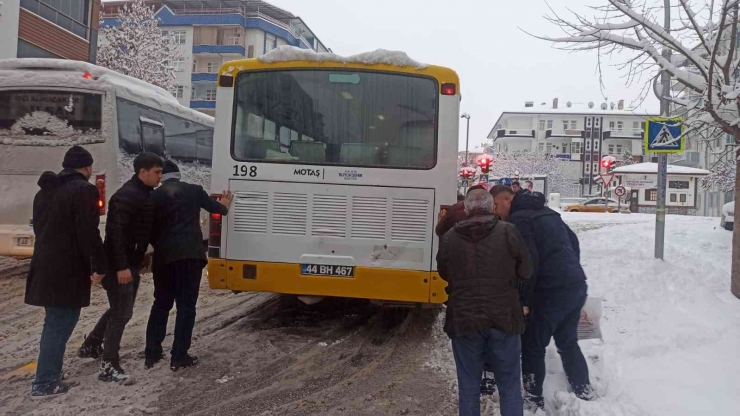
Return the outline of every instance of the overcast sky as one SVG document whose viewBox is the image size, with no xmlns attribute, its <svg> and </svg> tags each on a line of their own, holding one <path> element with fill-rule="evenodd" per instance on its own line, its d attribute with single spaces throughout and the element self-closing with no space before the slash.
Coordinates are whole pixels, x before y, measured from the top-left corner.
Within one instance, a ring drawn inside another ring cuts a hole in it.
<svg viewBox="0 0 740 416">
<path fill-rule="evenodd" d="M 628 104 L 639 96 L 643 84 L 627 87 L 621 73 L 615 68 L 607 66 L 604 72 L 605 95 L 600 92 L 596 52 L 573 53 L 552 49 L 551 43 L 535 39 L 522 32 L 519 27 L 531 33 L 557 35 L 562 33 L 542 18 L 549 9 L 543 0 L 268 0 L 273 4 L 300 16 L 325 45 L 340 55 L 349 55 L 381 48 L 407 52 L 410 57 L 422 62 L 450 67 L 460 75 L 462 95 L 461 111 L 470 113 L 470 150 L 483 143 L 501 112 L 521 109 L 527 100 L 550 103 L 556 96 L 563 107 L 567 101 L 584 104 L 593 101 L 598 105 L 607 97 L 611 103 L 623 99 Z M 550 5 L 559 12 L 567 13 L 567 8 L 584 11 L 584 5 L 604 5 L 606 0 L 549 0 Z M 657 110 L 657 100 L 651 95 L 642 108 Z M 465 123 L 460 123 L 460 150 L 465 149 Z"/>
</svg>

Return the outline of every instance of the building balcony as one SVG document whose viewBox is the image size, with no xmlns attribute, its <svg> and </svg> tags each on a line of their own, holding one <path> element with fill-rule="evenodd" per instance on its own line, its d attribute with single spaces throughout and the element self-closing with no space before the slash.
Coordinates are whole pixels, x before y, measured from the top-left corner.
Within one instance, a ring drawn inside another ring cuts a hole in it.
<svg viewBox="0 0 740 416">
<path fill-rule="evenodd" d="M 200 45 L 196 46 L 193 46 L 192 54 L 210 54 L 222 56 L 238 56 L 242 57 L 246 56 L 245 47 L 241 45 Z"/>
<path fill-rule="evenodd" d="M 191 82 L 216 82 L 218 78 L 218 74 L 216 73 L 193 73 L 191 76 Z"/>
<path fill-rule="evenodd" d="M 524 129 L 520 130 L 509 130 L 499 129 L 496 135 L 496 139 L 509 138 L 519 138 L 532 139 L 536 138 L 536 130 L 528 130 Z"/>
<path fill-rule="evenodd" d="M 607 130 L 603 131 L 603 139 L 619 139 L 642 140 L 644 136 L 644 131 L 641 129 L 619 129 L 617 130 Z"/>
<path fill-rule="evenodd" d="M 190 108 L 197 109 L 215 109 L 216 101 L 214 100 L 197 99 L 195 100 L 191 100 L 190 103 Z"/>
<path fill-rule="evenodd" d="M 549 129 L 545 131 L 545 139 L 556 138 L 584 138 L 584 131 L 575 129 L 576 130 L 557 130 Z"/>
</svg>

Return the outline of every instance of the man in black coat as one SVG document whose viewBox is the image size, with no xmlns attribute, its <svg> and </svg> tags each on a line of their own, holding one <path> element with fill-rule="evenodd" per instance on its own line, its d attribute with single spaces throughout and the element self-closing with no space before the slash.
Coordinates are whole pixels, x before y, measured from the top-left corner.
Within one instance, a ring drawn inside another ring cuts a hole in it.
<svg viewBox="0 0 740 416">
<path fill-rule="evenodd" d="M 496 214 L 515 225 L 527 243 L 534 266 L 533 278 L 522 285 L 523 304 L 530 309 L 527 329 L 522 338 L 522 364 L 524 384 L 528 402 L 544 409 L 543 385 L 546 372 L 545 355 L 550 339 L 554 339 L 571 387 L 576 396 L 585 400 L 593 399 L 594 395 L 590 382 L 587 364 L 578 344 L 578 326 L 581 310 L 587 298 L 586 276 L 580 264 L 580 251 L 577 237 L 563 221 L 558 213 L 546 207 L 544 194 L 537 192 L 519 192 L 515 196 L 511 190 L 497 189 L 493 191 Z"/>
<path fill-rule="evenodd" d="M 179 169 L 174 162 L 167 160 L 164 164 L 162 185 L 151 194 L 155 210 L 153 232 L 154 301 L 148 323 L 146 337 L 145 368 L 151 368 L 163 358 L 162 342 L 165 338 L 169 313 L 175 303 L 178 304 L 173 343 L 171 351 L 171 368 L 174 372 L 181 368 L 195 366 L 198 362 L 198 358 L 188 354 L 191 343 L 202 271 L 207 263 L 207 259 L 199 220 L 201 208 L 215 215 L 226 215 L 233 196 L 228 190 L 223 193 L 219 202 L 211 198 L 201 186 L 182 182 Z"/>
<path fill-rule="evenodd" d="M 532 270 L 525 243 L 512 225 L 499 220 L 493 213 L 493 198 L 486 190 L 476 190 L 466 194 L 465 209 L 469 218 L 459 223 L 442 238 L 437 256 L 437 264 L 440 275 L 448 284 L 447 291 L 449 295 L 444 330 L 451 339 L 458 377 L 459 415 L 480 415 L 480 383 L 485 360 L 491 360 L 500 398 L 502 416 L 519 416 L 523 414 L 520 373 L 520 335 L 525 330 L 525 319 L 519 299 L 518 284 L 529 277 Z"/>
<path fill-rule="evenodd" d="M 66 152 L 61 173 L 44 172 L 38 182 L 41 190 L 36 194 L 33 205 L 33 227 L 35 235 L 34 253 L 26 285 L 25 304 L 44 307 L 46 314 L 42 332 L 36 377 L 32 384 L 32 396 L 43 396 L 65 393 L 74 385 L 62 381 L 63 359 L 67 343 L 78 321 L 81 308 L 89 306 L 90 302 L 91 281 L 100 282 L 106 269 L 106 260 L 98 226 L 100 213 L 98 205 L 99 195 L 98 189 L 88 181 L 92 174 L 93 156 L 81 146 L 74 146 Z"/>
<path fill-rule="evenodd" d="M 150 242 L 154 211 L 154 206 L 150 198 L 150 193 L 159 183 L 162 176 L 163 160 L 155 154 L 145 152 L 137 156 L 134 161 L 134 176 L 121 187 L 110 199 L 106 227 L 105 249 L 108 257 L 109 271 L 103 281 L 103 286 L 106 290 L 109 302 L 109 308 L 101 317 L 93 330 L 87 337 L 78 354 L 81 357 L 93 357 L 100 353 L 100 347 L 104 342 L 99 379 L 106 382 L 115 381 L 124 381 L 128 378 L 120 365 L 119 356 L 120 344 L 125 327 L 133 314 L 134 304 L 140 281 L 139 270 Z"/>
</svg>

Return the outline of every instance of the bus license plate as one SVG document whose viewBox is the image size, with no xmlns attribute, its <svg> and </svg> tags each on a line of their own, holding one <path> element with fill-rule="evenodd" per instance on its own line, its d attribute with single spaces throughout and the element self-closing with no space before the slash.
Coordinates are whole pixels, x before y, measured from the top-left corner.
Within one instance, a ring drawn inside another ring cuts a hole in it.
<svg viewBox="0 0 740 416">
<path fill-rule="evenodd" d="M 327 276 L 334 277 L 343 277 L 350 278 L 354 277 L 354 267 L 352 266 L 319 265 L 311 264 L 301 264 L 301 274 L 304 275 Z"/>
<path fill-rule="evenodd" d="M 31 237 L 20 237 L 18 238 L 17 239 L 17 246 L 20 247 L 28 247 L 33 245 Z"/>
</svg>

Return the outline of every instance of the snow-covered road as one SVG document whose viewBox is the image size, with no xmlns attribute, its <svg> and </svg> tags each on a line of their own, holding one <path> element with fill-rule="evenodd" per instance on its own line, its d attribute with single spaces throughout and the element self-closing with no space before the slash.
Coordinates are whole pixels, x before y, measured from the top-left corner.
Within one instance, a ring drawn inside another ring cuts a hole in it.
<svg viewBox="0 0 740 416">
<path fill-rule="evenodd" d="M 305 307 L 267 294 L 231 294 L 202 288 L 194 351 L 203 358 L 202 366 L 173 375 L 164 365 L 147 372 L 138 358 L 151 299 L 151 282 L 145 278 L 135 313 L 124 338 L 124 363 L 136 378 L 132 386 L 103 385 L 95 379 L 95 362 L 74 358 L 74 351 L 106 303 L 100 289 L 94 292 L 93 305 L 85 310 L 68 349 L 66 369 L 81 386 L 64 397 L 32 402 L 28 396 L 32 371 L 11 371 L 35 360 L 43 312 L 22 304 L 24 280 L 19 275 L 0 277 L 0 414 L 98 414 L 104 410 L 111 414 L 281 414 L 456 415 L 455 370 L 448 339 L 441 330 L 443 319 L 438 310 L 388 313 L 351 300 Z M 591 295 L 603 298 L 602 341 L 582 341 L 599 399 L 593 402 L 580 402 L 567 392 L 567 383 L 554 345 L 548 350 L 547 414 L 558 416 L 731 416 L 740 410 L 740 301 L 729 293 L 731 233 L 719 228 L 717 218 L 668 216 L 665 261 L 653 260 L 654 216 L 574 213 L 563 216 L 579 236 Z M 499 415 L 495 400 L 484 399 L 484 415 Z"/>
</svg>

